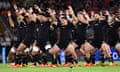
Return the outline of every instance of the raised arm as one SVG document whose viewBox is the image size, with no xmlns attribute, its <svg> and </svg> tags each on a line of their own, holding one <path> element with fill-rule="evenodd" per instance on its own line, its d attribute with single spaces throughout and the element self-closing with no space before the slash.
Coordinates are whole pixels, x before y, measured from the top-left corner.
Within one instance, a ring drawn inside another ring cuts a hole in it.
<svg viewBox="0 0 120 72">
<path fill-rule="evenodd" d="M 105 12 L 105 14 L 107 17 L 107 21 L 108 25 L 114 24 L 113 23 L 115 20 L 115 15 L 111 14 L 110 13 L 107 9 Z"/>
<path fill-rule="evenodd" d="M 76 16 L 75 15 L 74 10 L 73 12 L 72 6 L 68 6 L 69 10 L 69 15 L 71 15 L 71 17 L 69 16 L 67 16 L 68 20 L 72 22 L 74 25 L 77 24 L 78 20 Z"/>
<path fill-rule="evenodd" d="M 86 15 L 81 15 L 80 18 L 80 22 L 84 23 L 85 24 L 89 24 L 89 20 L 84 16 Z"/>
<path fill-rule="evenodd" d="M 8 20 L 11 27 L 14 27 L 14 23 L 11 16 L 11 12 L 9 10 L 8 12 Z"/>
<path fill-rule="evenodd" d="M 49 22 L 50 20 L 51 24 L 53 24 L 57 25 L 58 21 L 57 23 L 56 15 L 56 11 L 53 9 L 48 8 L 48 11 L 50 15 Z"/>
<path fill-rule="evenodd" d="M 42 13 L 42 11 L 39 6 L 35 4 L 34 7 L 37 11 L 38 10 L 39 13 Z"/>
<path fill-rule="evenodd" d="M 16 4 L 17 3 L 13 3 L 13 6 L 15 10 L 15 12 L 18 12 L 18 8 Z"/>
<path fill-rule="evenodd" d="M 85 9 L 84 8 L 83 13 L 84 17 L 87 21 L 91 21 L 91 19 Z"/>
<path fill-rule="evenodd" d="M 113 24 L 115 20 L 116 15 L 115 17 L 115 15 L 110 16 L 109 14 L 108 19 L 107 21 L 109 25 Z"/>
<path fill-rule="evenodd" d="M 77 17 L 80 22 L 85 24 L 89 24 L 89 20 L 86 18 L 85 14 L 81 11 L 77 13 Z"/>
</svg>

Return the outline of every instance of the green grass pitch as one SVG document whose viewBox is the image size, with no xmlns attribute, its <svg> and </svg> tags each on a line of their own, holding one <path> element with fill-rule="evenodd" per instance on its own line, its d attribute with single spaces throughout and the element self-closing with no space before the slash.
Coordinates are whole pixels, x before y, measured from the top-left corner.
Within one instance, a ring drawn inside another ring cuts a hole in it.
<svg viewBox="0 0 120 72">
<path fill-rule="evenodd" d="M 9 64 L 0 64 L 0 72 L 116 72 L 120 72 L 120 66 L 117 64 L 120 64 L 120 62 L 115 62 L 115 66 L 108 66 L 108 63 L 104 64 L 106 65 L 104 66 L 99 65 L 98 61 L 96 66 L 87 67 L 81 66 L 84 62 L 80 62 L 80 66 L 78 67 L 74 67 L 73 65 L 72 71 L 71 71 L 70 67 L 65 67 L 59 66 L 61 67 L 44 67 L 42 68 L 38 67 L 32 68 L 30 63 L 28 66 L 28 67 L 13 68 L 9 68 L 9 66 L 8 68 Z"/>
</svg>

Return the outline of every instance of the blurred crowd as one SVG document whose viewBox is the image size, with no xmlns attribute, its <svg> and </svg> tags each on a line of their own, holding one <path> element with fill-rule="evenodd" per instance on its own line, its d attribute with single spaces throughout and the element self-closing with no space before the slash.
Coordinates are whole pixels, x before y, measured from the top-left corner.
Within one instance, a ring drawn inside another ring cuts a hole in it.
<svg viewBox="0 0 120 72">
<path fill-rule="evenodd" d="M 0 3 L 0 9 L 2 10 L 7 9 L 11 9 L 12 7 L 12 5 L 10 4 L 14 3 L 18 3 L 16 4 L 20 7 L 24 7 L 23 6 L 25 7 L 33 4 L 34 3 L 40 4 L 39 5 L 41 9 L 43 9 L 47 8 L 49 6 L 54 4 L 55 6 L 56 4 L 56 9 L 60 9 L 61 7 L 65 7 L 69 5 L 73 5 L 71 6 L 74 7 L 75 11 L 76 11 L 82 8 L 89 10 L 87 11 L 91 10 L 95 10 L 96 11 L 103 8 L 108 8 L 109 9 L 116 10 L 116 8 L 120 6 L 120 0 L 1 0 Z"/>
<path fill-rule="evenodd" d="M 12 44 L 12 41 L 8 33 L 7 32 L 6 30 L 4 33 L 0 32 L 0 63 L 2 59 L 2 48 L 5 47 L 8 49 L 5 51 L 8 52 Z M 7 54 L 9 53 L 5 53 Z M 6 55 L 6 56 L 7 56 L 8 55 Z"/>
</svg>

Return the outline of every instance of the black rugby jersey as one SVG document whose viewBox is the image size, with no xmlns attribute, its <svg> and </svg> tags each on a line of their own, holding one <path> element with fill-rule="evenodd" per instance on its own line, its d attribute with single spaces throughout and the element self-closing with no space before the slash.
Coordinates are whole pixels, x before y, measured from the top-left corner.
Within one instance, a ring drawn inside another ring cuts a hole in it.
<svg viewBox="0 0 120 72">
<path fill-rule="evenodd" d="M 69 23 L 68 24 L 63 26 L 63 25 L 60 24 L 59 28 L 60 30 L 60 42 L 70 42 L 72 39 L 72 31 L 74 26 L 72 25 L 74 24 Z"/>
<path fill-rule="evenodd" d="M 107 30 L 108 28 L 107 32 L 108 30 L 107 34 L 108 36 L 107 37 L 108 43 L 112 46 L 113 46 L 119 41 L 118 28 L 119 26 L 120 28 L 120 23 L 118 22 L 113 23 L 112 25 L 108 26 Z"/>
<path fill-rule="evenodd" d="M 86 40 L 86 34 L 87 26 L 89 25 L 78 22 L 75 27 L 75 37 L 80 40 Z"/>
<path fill-rule="evenodd" d="M 107 22 L 103 20 L 98 20 L 96 21 L 92 21 L 88 23 L 92 26 L 92 27 L 94 31 L 94 40 L 101 41 L 105 41 L 106 39 L 106 28 L 105 30 L 107 23 Z"/>
<path fill-rule="evenodd" d="M 42 22 L 38 21 L 37 23 L 38 23 L 36 27 L 35 28 L 35 29 L 37 33 L 37 40 L 42 41 L 49 41 L 50 35 L 50 22 Z"/>
</svg>

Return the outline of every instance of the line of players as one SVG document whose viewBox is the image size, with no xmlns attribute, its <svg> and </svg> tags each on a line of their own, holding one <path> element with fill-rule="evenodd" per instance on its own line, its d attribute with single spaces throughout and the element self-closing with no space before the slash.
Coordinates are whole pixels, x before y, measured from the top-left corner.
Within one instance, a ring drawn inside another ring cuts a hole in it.
<svg viewBox="0 0 120 72">
<path fill-rule="evenodd" d="M 40 67 L 47 66 L 51 66 L 49 67 L 55 66 L 59 66 L 57 62 L 57 59 L 59 59 L 60 49 L 64 50 L 65 58 L 66 62 L 62 65 L 65 66 L 69 66 L 72 64 L 76 65 L 74 66 L 79 66 L 76 53 L 75 50 L 78 49 L 85 55 L 85 59 L 86 63 L 84 66 L 90 66 L 95 65 L 95 52 L 98 48 L 100 51 L 100 56 L 101 64 L 104 64 L 104 62 L 107 58 L 110 62 L 110 66 L 114 65 L 113 59 L 111 54 L 110 47 L 113 47 L 119 42 L 118 29 L 120 25 L 120 9 L 117 10 L 119 11 L 115 14 L 117 15 L 111 13 L 107 10 L 102 10 L 98 12 L 91 11 L 90 16 L 88 14 L 84 9 L 79 11 L 75 14 L 72 7 L 70 6 L 63 10 L 56 11 L 54 7 L 52 6 L 51 6 L 44 11 L 41 10 L 38 5 L 36 5 L 36 4 L 32 6 L 27 8 L 19 8 L 15 5 L 13 5 L 15 12 L 14 18 L 11 16 L 13 16 L 12 12 L 8 11 L 8 18 L 11 28 L 16 28 L 17 30 L 17 40 L 14 44 L 10 51 L 9 55 L 14 54 L 14 60 L 15 64 L 10 66 L 11 67 L 16 68 L 22 66 L 20 65 L 26 66 L 28 62 L 28 55 L 30 56 L 34 66 L 38 65 L 36 64 L 38 63 Z M 89 27 L 93 28 L 94 33 L 94 37 L 92 41 L 88 40 L 86 36 L 86 32 Z M 46 56 L 46 51 L 48 51 L 50 55 L 52 60 L 52 64 L 48 64 L 48 63 L 45 56 Z M 119 46 L 118 44 L 116 50 L 117 50 L 119 57 L 120 55 L 120 51 Z M 105 60 L 104 55 L 106 55 L 106 59 Z"/>
</svg>

